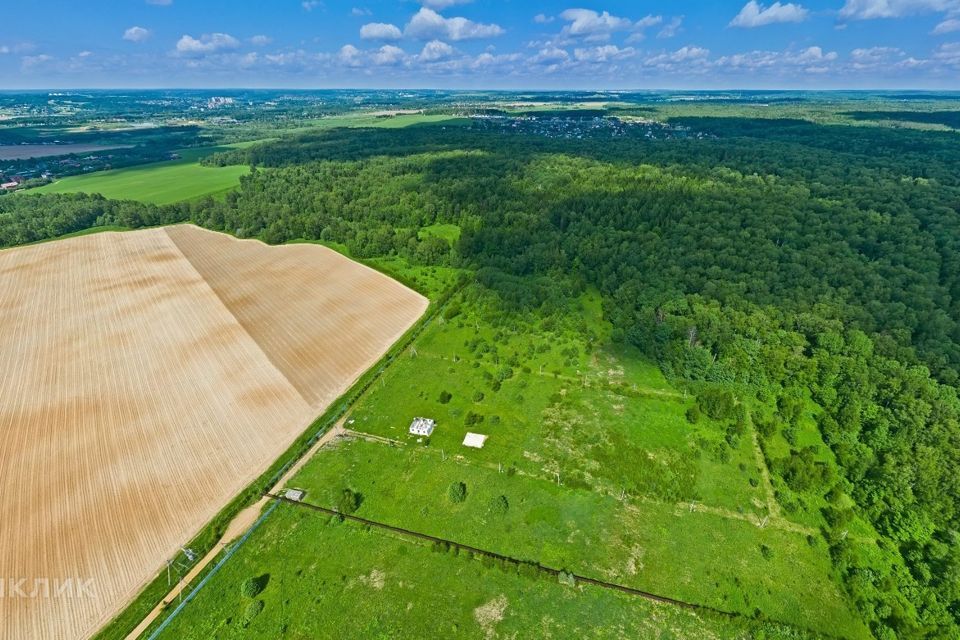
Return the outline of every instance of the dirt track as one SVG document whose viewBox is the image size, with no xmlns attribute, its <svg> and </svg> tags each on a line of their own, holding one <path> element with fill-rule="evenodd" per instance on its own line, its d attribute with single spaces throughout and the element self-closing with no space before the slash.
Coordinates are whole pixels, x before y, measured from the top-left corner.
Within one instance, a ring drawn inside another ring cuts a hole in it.
<svg viewBox="0 0 960 640">
<path fill-rule="evenodd" d="M 0 577 L 24 580 L 28 592 L 39 578 L 53 584 L 69 579 L 92 580 L 93 597 L 0 597 L 0 638 L 80 638 L 89 636 L 147 582 L 170 556 L 232 497 L 271 463 L 323 408 L 367 368 L 425 311 L 427 300 L 386 277 L 319 246 L 306 245 L 272 248 L 186 226 L 118 234 L 105 233 L 0 252 L 0 497 Z"/>
</svg>

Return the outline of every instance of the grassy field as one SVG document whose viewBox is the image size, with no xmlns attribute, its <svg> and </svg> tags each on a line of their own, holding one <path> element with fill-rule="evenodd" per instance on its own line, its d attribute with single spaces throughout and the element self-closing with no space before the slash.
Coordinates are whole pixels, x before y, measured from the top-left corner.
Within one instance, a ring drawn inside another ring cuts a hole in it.
<svg viewBox="0 0 960 640">
<path fill-rule="evenodd" d="M 226 150 L 225 146 L 182 150 L 180 159 L 152 164 L 66 177 L 50 184 L 23 193 L 98 193 L 108 198 L 132 200 L 155 204 L 165 204 L 196 199 L 207 196 L 219 197 L 239 185 L 239 178 L 249 172 L 248 166 L 207 167 L 200 165 L 199 159 L 214 152 Z"/>
<path fill-rule="evenodd" d="M 328 625 L 341 627 L 345 637 L 394 637 L 399 628 L 410 636 L 493 637 L 543 628 L 545 635 L 569 636 L 568 629 L 589 629 L 593 637 L 778 637 L 767 629 L 757 632 L 757 618 L 844 638 L 869 638 L 836 582 L 825 542 L 802 518 L 782 514 L 764 477 L 764 459 L 749 436 L 726 446 L 723 426 L 705 418 L 692 425 L 684 416 L 695 398 L 667 382 L 657 368 L 634 352 L 610 345 L 597 294 L 586 292 L 575 307 L 542 317 L 526 314 L 504 317 L 477 287 L 469 286 L 449 303 L 440 316 L 366 393 L 348 415 L 347 429 L 391 440 L 396 444 L 356 437 L 319 452 L 289 484 L 306 489 L 308 502 L 332 508 L 345 487 L 362 495 L 359 516 L 736 614 L 738 621 L 706 619 L 627 598 L 502 574 L 465 559 L 430 553 L 413 543 L 349 525 L 328 526 L 316 512 L 293 513 L 284 505 L 185 611 L 166 637 L 231 637 L 241 634 L 245 603 L 238 588 L 244 578 L 270 573 L 274 592 L 264 594 L 265 608 L 247 632 L 257 638 L 284 627 L 292 637 L 313 637 Z M 508 604 L 502 622 L 490 633 L 476 622 L 475 609 L 503 596 Z M 406 434 L 411 416 L 435 417 L 438 425 L 431 439 L 421 441 Z M 466 449 L 460 443 L 467 430 L 490 436 L 483 450 Z M 449 273 L 423 274 L 413 269 L 410 275 L 437 288 Z M 448 488 L 459 481 L 467 485 L 467 500 L 452 504 Z M 420 584 L 430 584 L 431 604 L 420 598 Z M 350 550 L 337 546 L 346 537 Z"/>
<path fill-rule="evenodd" d="M 433 449 L 459 450 L 466 430 L 490 435 L 486 448 L 469 454 L 484 463 L 516 467 L 528 475 L 553 479 L 558 472 L 566 485 L 609 493 L 651 496 L 671 503 L 697 500 L 763 517 L 768 515 L 756 460 L 749 438 L 744 438 L 724 456 L 715 453 L 725 437 L 722 426 L 707 419 L 691 426 L 683 415 L 694 399 L 671 387 L 656 367 L 629 351 L 607 345 L 608 328 L 602 320 L 599 297 L 591 292 L 581 297 L 578 309 L 540 321 L 527 316 L 501 318 L 474 287 L 448 309 L 446 320 L 431 327 L 418 341 L 416 356 L 397 363 L 384 380 L 387 384 L 356 409 L 354 417 L 357 430 L 393 438 L 404 438 L 411 415 L 432 416 L 440 425 L 430 442 Z"/>
<path fill-rule="evenodd" d="M 282 505 L 160 637 L 188 640 L 213 638 L 268 637 L 305 638 L 462 638 L 527 637 L 556 638 L 744 638 L 755 624 L 718 617 L 703 617 L 696 613 L 589 586 L 571 587 L 549 579 L 518 576 L 467 556 L 432 552 L 428 546 L 335 520 L 289 505 Z M 763 626 L 767 639 L 794 637 L 769 624 Z M 261 591 L 252 597 L 243 594 L 244 582 L 258 579 Z"/>
<path fill-rule="evenodd" d="M 417 236 L 421 239 L 432 237 L 442 238 L 452 245 L 456 243 L 459 239 L 462 231 L 458 225 L 450 224 L 434 224 L 420 229 Z"/>
<path fill-rule="evenodd" d="M 776 621 L 851 638 L 867 637 L 848 609 L 844 597 L 830 577 L 830 563 L 824 543 L 795 532 L 769 526 L 762 528 L 738 518 L 652 501 L 627 501 L 583 489 L 572 489 L 550 481 L 479 464 L 466 454 L 461 458 L 427 448 L 397 447 L 361 440 L 320 452 L 290 484 L 307 490 L 310 502 L 331 507 L 345 486 L 364 496 L 358 515 L 500 553 L 690 602 L 749 616 L 759 614 Z M 467 498 L 462 504 L 450 504 L 447 488 L 456 481 L 467 485 Z M 499 496 L 505 496 L 509 508 L 498 506 Z"/>
</svg>

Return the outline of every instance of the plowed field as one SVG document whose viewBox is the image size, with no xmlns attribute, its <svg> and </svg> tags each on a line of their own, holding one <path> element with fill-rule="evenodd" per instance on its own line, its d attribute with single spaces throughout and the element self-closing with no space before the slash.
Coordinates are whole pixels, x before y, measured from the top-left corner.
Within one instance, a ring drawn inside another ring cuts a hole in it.
<svg viewBox="0 0 960 640">
<path fill-rule="evenodd" d="M 163 564 L 233 496 L 268 467 L 323 409 L 381 356 L 424 311 L 428 301 L 392 279 L 315 245 L 272 247 L 186 226 L 121 233 L 103 233 L 0 252 L 0 575 L 7 587 L 0 600 L 0 638 L 84 638 L 115 614 Z M 86 589 L 56 595 L 55 585 L 84 581 Z M 10 586 L 19 580 L 25 595 Z"/>
</svg>

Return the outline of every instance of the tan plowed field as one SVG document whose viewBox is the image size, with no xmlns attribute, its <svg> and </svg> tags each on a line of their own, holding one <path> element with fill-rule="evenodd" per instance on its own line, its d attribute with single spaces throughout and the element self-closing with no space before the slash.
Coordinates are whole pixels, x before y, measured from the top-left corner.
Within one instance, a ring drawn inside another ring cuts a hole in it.
<svg viewBox="0 0 960 640">
<path fill-rule="evenodd" d="M 0 578 L 7 588 L 0 596 L 0 639 L 84 638 L 109 619 L 163 566 L 164 560 L 198 531 L 226 502 L 259 474 L 423 313 L 428 301 L 395 281 L 314 244 L 272 248 L 187 226 L 123 233 L 104 233 L 0 252 Z M 91 591 L 54 594 L 54 587 L 69 580 L 86 582 Z M 19 580 L 25 596 L 10 587 Z"/>
</svg>

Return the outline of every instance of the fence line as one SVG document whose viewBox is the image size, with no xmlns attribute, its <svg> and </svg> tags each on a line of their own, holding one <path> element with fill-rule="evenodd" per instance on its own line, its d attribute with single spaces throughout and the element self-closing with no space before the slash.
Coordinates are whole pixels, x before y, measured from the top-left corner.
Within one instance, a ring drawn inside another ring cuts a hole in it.
<svg viewBox="0 0 960 640">
<path fill-rule="evenodd" d="M 556 576 L 562 573 L 572 576 L 576 581 L 619 591 L 662 603 L 690 609 L 703 610 L 731 617 L 737 617 L 741 614 L 692 603 L 643 591 L 629 586 L 605 581 L 542 565 L 538 563 L 519 559 L 469 545 L 427 534 L 341 512 L 309 503 L 271 494 L 265 494 L 269 497 L 287 503 L 359 523 L 427 541 L 444 544 L 479 555 L 520 565 L 532 565 L 540 571 Z"/>
<path fill-rule="evenodd" d="M 230 546 L 226 553 L 178 605 L 164 621 L 154 631 L 147 640 L 155 640 L 174 620 L 191 600 L 193 600 L 203 587 L 241 547 L 252 534 L 280 504 L 280 500 L 275 500 L 267 511 L 262 514 L 258 519 L 244 534 L 237 542 Z"/>
</svg>

